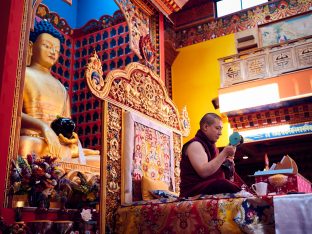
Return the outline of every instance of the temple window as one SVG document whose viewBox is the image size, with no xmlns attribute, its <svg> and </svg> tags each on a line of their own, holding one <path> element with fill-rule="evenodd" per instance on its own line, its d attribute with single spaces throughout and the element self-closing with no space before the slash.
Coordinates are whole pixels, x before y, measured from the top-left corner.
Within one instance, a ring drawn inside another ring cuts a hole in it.
<svg viewBox="0 0 312 234">
<path fill-rule="evenodd" d="M 118 34 L 122 34 L 124 31 L 124 27 L 122 26 L 121 25 L 118 29 Z"/>
<path fill-rule="evenodd" d="M 99 117 L 99 115 L 96 111 L 93 115 L 93 121 L 96 121 Z M 95 105 L 94 104 L 94 106 L 95 106 Z"/>
<path fill-rule="evenodd" d="M 84 70 L 81 70 L 80 73 L 80 78 L 84 78 Z"/>
<path fill-rule="evenodd" d="M 252 0 L 254 1 L 246 0 L 221 0 L 217 1 L 216 6 L 217 17 L 220 17 L 246 9 L 252 7 L 268 2 L 268 0 Z"/>
<path fill-rule="evenodd" d="M 85 93 L 83 91 L 79 96 L 79 100 L 81 101 L 85 99 Z"/>
<path fill-rule="evenodd" d="M 117 65 L 119 67 L 123 66 L 123 60 L 121 59 L 119 59 Z"/>
<path fill-rule="evenodd" d="M 93 46 L 90 46 L 88 50 L 88 54 L 91 55 L 92 54 L 94 50 Z"/>
<path fill-rule="evenodd" d="M 92 129 L 92 133 L 95 134 L 98 132 L 98 126 L 96 125 L 94 125 Z"/>
<path fill-rule="evenodd" d="M 110 64 L 110 70 L 113 70 L 116 66 L 115 62 L 113 60 Z"/>
<path fill-rule="evenodd" d="M 116 57 L 116 53 L 113 49 L 110 54 L 110 59 L 112 59 Z"/>
<path fill-rule="evenodd" d="M 103 40 L 107 39 L 108 37 L 108 32 L 106 30 L 103 34 Z"/>
<path fill-rule="evenodd" d="M 124 43 L 124 41 L 123 37 L 119 37 L 118 40 L 118 45 L 120 45 Z"/>
<path fill-rule="evenodd" d="M 125 49 L 125 54 L 127 54 L 131 52 L 129 45 L 127 45 L 127 47 Z"/>
<path fill-rule="evenodd" d="M 109 43 L 105 42 L 103 44 L 103 50 L 106 49 L 108 49 L 108 44 Z"/>
<path fill-rule="evenodd" d="M 71 40 L 69 39 L 66 40 L 66 45 L 67 47 L 71 47 Z"/>
<path fill-rule="evenodd" d="M 81 43 L 78 39 L 75 44 L 76 49 L 80 48 L 81 44 Z"/>
<path fill-rule="evenodd" d="M 70 57 L 71 55 L 71 53 L 69 49 L 67 49 L 65 54 L 66 54 L 67 57 Z"/>
<path fill-rule="evenodd" d="M 82 42 L 82 45 L 85 46 L 89 43 L 88 42 L 86 38 L 84 38 Z"/>
<path fill-rule="evenodd" d="M 95 43 L 94 42 L 94 37 L 92 36 L 90 36 L 89 40 L 89 44 Z"/>
<path fill-rule="evenodd" d="M 111 38 L 112 37 L 116 35 L 116 29 L 113 28 L 110 33 Z"/>
<path fill-rule="evenodd" d="M 110 43 L 110 48 L 112 48 L 116 46 L 116 40 L 114 38 Z"/>
<path fill-rule="evenodd" d="M 96 42 L 100 41 L 101 40 L 101 36 L 102 35 L 98 34 L 96 36 Z"/>
<path fill-rule="evenodd" d="M 78 95 L 75 93 L 73 96 L 72 101 L 74 104 L 77 100 L 78 102 Z"/>
<path fill-rule="evenodd" d="M 123 55 L 123 49 L 121 48 L 119 48 L 117 53 L 119 57 L 120 56 Z"/>
</svg>

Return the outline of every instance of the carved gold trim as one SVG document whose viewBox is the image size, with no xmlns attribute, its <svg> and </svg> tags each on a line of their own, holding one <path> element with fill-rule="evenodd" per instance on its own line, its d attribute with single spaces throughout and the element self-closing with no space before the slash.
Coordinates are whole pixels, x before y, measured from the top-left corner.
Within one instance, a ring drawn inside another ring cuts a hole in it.
<svg viewBox="0 0 312 234">
<path fill-rule="evenodd" d="M 36 13 L 38 7 L 42 1 L 43 0 L 33 0 L 32 7 L 33 8 L 31 12 L 30 13 L 30 21 L 31 23 L 30 30 L 34 31 L 32 30 L 34 30 L 34 26 Z"/>
<path fill-rule="evenodd" d="M 171 127 L 177 131 L 182 132 L 186 136 L 189 131 L 189 121 L 186 109 L 184 111 L 181 117 L 175 105 L 168 95 L 166 88 L 162 81 L 151 69 L 144 65 L 135 62 L 131 63 L 123 70 L 117 69 L 110 72 L 104 79 L 102 76 L 102 69 L 100 61 L 96 53 L 90 58 L 85 71 L 88 86 L 93 94 L 99 98 L 113 103 L 122 108 L 136 110 Z M 120 126 L 114 126 L 118 128 Z"/>
<path fill-rule="evenodd" d="M 175 184 L 176 192 L 179 193 L 180 191 L 180 181 L 181 183 L 180 176 L 180 163 L 181 159 L 182 143 L 183 142 L 182 137 L 181 135 L 174 133 L 173 136 L 173 143 L 174 161 L 174 168 Z"/>
<path fill-rule="evenodd" d="M 153 70 L 156 70 L 154 65 L 155 63 L 157 51 L 151 40 L 151 36 L 149 35 L 145 35 L 147 36 L 141 36 L 139 43 L 140 52 L 145 62 L 145 66 L 146 65 Z"/>
<path fill-rule="evenodd" d="M 112 139 L 111 139 L 109 143 L 110 147 L 110 150 L 108 152 L 108 156 L 112 161 L 116 161 L 120 159 L 121 157 L 118 150 L 119 149 L 119 145 L 118 141 L 114 138 Z"/>
<path fill-rule="evenodd" d="M 188 112 L 186 107 L 185 105 L 182 109 L 180 117 L 180 121 L 182 126 L 182 134 L 185 138 L 186 137 L 190 134 L 190 128 L 191 130 L 190 123 L 190 119 L 188 115 Z"/>
<path fill-rule="evenodd" d="M 122 180 L 121 161 L 122 149 L 121 145 L 122 141 L 122 108 L 118 107 L 118 106 L 108 102 L 105 111 L 104 109 L 105 114 L 106 130 L 103 130 L 106 132 L 104 149 L 105 147 L 107 152 L 106 157 L 106 163 L 105 167 L 106 173 L 106 182 L 101 184 L 106 188 L 106 201 L 110 201 L 106 205 L 105 213 L 101 213 L 106 216 L 106 226 L 112 228 L 113 218 L 116 210 L 121 202 L 121 190 Z M 109 153 L 114 152 L 113 156 Z"/>
<path fill-rule="evenodd" d="M 152 16 L 156 11 L 154 7 L 148 4 L 148 1 L 140 0 L 132 0 L 133 4 L 137 6 L 140 9 L 145 12 L 148 16 Z"/>
<path fill-rule="evenodd" d="M 21 110 L 22 101 L 22 97 L 21 92 L 23 84 L 27 57 L 27 48 L 29 35 L 30 23 L 31 21 L 29 12 L 31 12 L 31 0 L 24 0 L 23 16 L 21 24 L 20 38 L 19 45 L 19 51 L 17 61 L 16 79 L 15 84 L 14 97 L 14 101 L 12 111 L 11 128 L 10 132 L 9 147 L 7 159 L 6 178 L 6 185 L 4 207 L 8 206 L 8 198 L 7 194 L 10 180 L 9 181 L 10 172 L 10 168 L 11 164 L 9 162 L 16 157 L 18 147 L 20 124 L 20 117 L 19 113 Z"/>
<path fill-rule="evenodd" d="M 100 97 L 101 95 L 104 91 L 104 85 L 105 83 L 103 77 L 103 73 L 102 68 L 101 61 L 98 56 L 96 52 L 95 50 L 89 59 L 85 70 L 85 75 L 87 79 L 87 83 L 90 89 L 95 96 Z"/>
<path fill-rule="evenodd" d="M 106 189 L 101 192 L 101 202 L 109 200 L 110 202 L 106 204 L 101 204 L 101 217 L 106 217 L 101 223 L 102 234 L 105 229 L 104 222 L 110 227 L 115 210 L 125 199 L 125 194 L 121 192 L 125 185 L 124 171 L 126 166 L 123 156 L 124 148 L 123 142 L 124 140 L 124 121 L 122 117 L 123 111 L 139 112 L 148 118 L 157 121 L 171 129 L 174 133 L 174 149 L 175 167 L 174 171 L 175 177 L 179 178 L 180 170 L 179 166 L 182 143 L 182 134 L 186 136 L 189 132 L 189 119 L 186 107 L 183 108 L 181 116 L 169 96 L 163 82 L 151 69 L 144 65 L 139 63 L 131 63 L 123 70 L 118 69 L 111 71 L 105 78 L 103 77 L 101 61 L 95 52 L 86 66 L 85 74 L 88 86 L 91 91 L 95 96 L 104 101 L 104 110 L 103 127 L 102 131 L 105 135 L 103 138 L 103 147 L 106 151 L 102 153 L 101 175 L 102 177 L 101 188 Z M 175 183 L 177 190 L 180 183 L 179 179 Z"/>
<path fill-rule="evenodd" d="M 129 43 L 130 47 L 136 54 L 139 58 L 140 59 L 142 59 L 139 48 L 139 41 L 141 37 L 146 35 L 149 34 L 150 29 L 150 16 L 146 14 L 146 12 L 141 10 L 138 6 L 132 3 L 132 1 L 126 0 L 128 1 L 122 0 L 115 0 L 116 3 L 119 7 L 125 17 L 127 23 L 129 28 L 129 36 L 130 38 Z"/>
<path fill-rule="evenodd" d="M 107 193 L 106 189 L 107 179 L 107 141 L 108 133 L 107 128 L 108 130 L 108 125 L 107 121 L 109 117 L 108 116 L 108 104 L 105 100 L 103 103 L 103 115 L 102 122 L 101 127 L 102 125 L 102 131 L 101 129 L 102 135 L 103 135 L 101 144 L 102 146 L 102 150 L 101 154 L 102 156 L 100 162 L 100 169 L 101 171 L 100 176 L 101 180 L 100 205 L 100 215 L 101 219 L 100 226 L 100 233 L 106 233 L 105 229 L 106 223 L 106 214 L 107 204 L 106 206 L 107 198 Z"/>
<path fill-rule="evenodd" d="M 122 154 L 120 166 L 121 166 L 121 203 L 124 203 L 126 198 L 125 197 L 125 192 L 124 190 L 126 182 L 125 181 L 125 174 L 126 166 L 130 166 L 128 165 L 126 165 L 124 154 L 125 150 L 125 144 L 121 144 L 121 156 Z M 125 142 L 125 130 L 124 130 L 126 127 L 125 118 L 122 117 L 122 126 L 121 141 L 122 143 Z M 122 116 L 126 115 L 125 114 L 125 110 L 122 111 Z"/>
<path fill-rule="evenodd" d="M 174 6 L 172 6 L 165 1 L 157 0 L 152 0 L 153 2 L 162 13 L 167 17 L 172 13 L 175 11 L 177 11 L 179 10 L 174 8 L 175 4 L 172 5 Z M 171 2 L 173 2 L 172 0 Z"/>
<path fill-rule="evenodd" d="M 156 6 L 158 10 L 168 17 L 168 16 L 174 12 L 176 12 L 180 10 L 184 5 L 184 4 L 188 2 L 188 0 L 151 0 L 152 3 Z"/>
<path fill-rule="evenodd" d="M 97 174 L 100 173 L 100 169 L 99 167 L 95 167 L 93 166 L 80 164 L 67 162 L 61 161 L 59 161 L 58 164 L 66 171 L 74 171 L 89 172 Z"/>
</svg>

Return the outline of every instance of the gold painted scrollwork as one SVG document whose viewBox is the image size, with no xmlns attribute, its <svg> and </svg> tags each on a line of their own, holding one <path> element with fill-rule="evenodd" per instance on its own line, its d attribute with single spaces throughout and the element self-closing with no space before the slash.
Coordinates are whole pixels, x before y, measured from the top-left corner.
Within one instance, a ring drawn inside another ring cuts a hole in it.
<svg viewBox="0 0 312 234">
<path fill-rule="evenodd" d="M 109 142 L 109 147 L 108 156 L 112 161 L 116 161 L 120 159 L 119 149 L 119 145 L 118 141 L 114 138 Z"/>
<path fill-rule="evenodd" d="M 115 110 L 110 110 L 109 113 L 111 120 L 110 122 L 109 120 L 109 128 L 112 130 L 118 131 L 122 129 L 121 128 L 120 121 L 121 121 L 120 117 L 117 112 L 113 111 Z"/>
<path fill-rule="evenodd" d="M 189 135 L 190 131 L 190 121 L 187 110 L 186 106 L 185 105 L 182 109 L 180 117 L 180 120 L 182 128 L 182 134 L 185 138 L 186 137 Z"/>
<path fill-rule="evenodd" d="M 166 89 L 162 81 L 150 68 L 142 64 L 134 62 L 129 64 L 124 70 L 117 69 L 108 73 L 104 81 L 100 75 L 100 79 L 92 77 L 92 72 L 97 71 L 99 75 L 102 72 L 99 60 L 95 52 L 94 57 L 90 58 L 89 63 L 87 66 L 86 75 L 89 87 L 92 93 L 101 99 L 112 102 L 121 107 L 125 108 L 129 107 L 149 116 L 179 131 L 185 131 L 185 136 L 187 132 L 187 128 L 183 127 L 179 112 L 171 99 L 170 99 Z M 119 126 L 111 126 L 111 127 L 119 128 Z"/>
<path fill-rule="evenodd" d="M 99 97 L 103 91 L 105 83 L 104 79 L 103 78 L 103 74 L 101 62 L 96 52 L 94 51 L 92 55 L 89 59 L 88 63 L 86 66 L 85 74 L 87 81 L 87 83 L 91 90 L 93 94 Z"/>
<path fill-rule="evenodd" d="M 141 55 L 143 57 L 144 61 L 144 62 L 149 68 L 154 69 L 155 65 L 156 57 L 157 52 L 155 47 L 152 42 L 150 35 L 140 36 L 139 46 Z"/>
<path fill-rule="evenodd" d="M 124 86 L 125 94 L 125 102 L 129 104 L 130 106 L 139 105 L 140 103 L 140 93 L 138 92 L 136 87 L 132 87 L 129 83 L 122 82 L 123 86 Z"/>
<path fill-rule="evenodd" d="M 173 143 L 174 161 L 174 172 L 175 182 L 176 192 L 179 192 L 180 184 L 180 165 L 181 157 L 182 141 L 181 136 L 178 134 L 174 133 L 173 136 Z"/>
<path fill-rule="evenodd" d="M 138 63 L 131 63 L 126 68 L 124 73 L 112 71 L 107 77 L 107 83 L 112 79 L 115 81 L 111 83 L 112 86 L 108 95 L 112 99 L 117 101 L 136 110 L 160 121 L 170 126 L 180 130 L 179 114 L 171 99 L 168 97 L 167 92 L 161 80 L 146 66 Z"/>
<path fill-rule="evenodd" d="M 118 175 L 115 168 L 113 167 L 110 172 L 110 175 L 113 180 L 114 180 L 118 179 Z"/>
<path fill-rule="evenodd" d="M 142 59 L 142 55 L 141 55 L 139 47 L 139 43 L 141 36 L 145 36 L 145 35 L 149 34 L 150 22 L 150 15 L 147 15 L 146 12 L 142 11 L 138 6 L 132 3 L 132 1 L 119 0 L 115 0 L 116 3 L 119 7 L 123 13 L 126 19 L 127 23 L 129 27 L 130 35 L 130 39 L 129 43 L 131 48 L 136 54 L 140 59 Z"/>
<path fill-rule="evenodd" d="M 121 194 L 120 196 L 121 188 L 121 141 L 122 109 L 113 104 L 108 103 L 107 108 L 107 114 L 105 120 L 107 123 L 107 142 L 107 164 L 105 169 L 107 173 L 106 180 L 106 200 L 109 201 L 106 205 L 106 224 L 111 225 L 113 222 L 113 218 L 116 210 L 120 204 L 121 200 Z"/>
<path fill-rule="evenodd" d="M 111 181 L 112 182 L 108 182 L 108 191 L 114 193 L 118 192 L 120 189 L 119 185 L 118 184 L 118 183 Z"/>
</svg>

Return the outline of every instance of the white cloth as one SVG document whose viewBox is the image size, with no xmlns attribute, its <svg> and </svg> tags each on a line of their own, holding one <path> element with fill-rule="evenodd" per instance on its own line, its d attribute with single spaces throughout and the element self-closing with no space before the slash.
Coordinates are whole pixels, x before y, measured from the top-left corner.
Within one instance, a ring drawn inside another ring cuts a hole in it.
<svg viewBox="0 0 312 234">
<path fill-rule="evenodd" d="M 276 234 L 305 234 L 312 233 L 312 194 L 291 194 L 293 195 L 277 196 L 273 197 L 274 210 L 275 224 L 275 228 Z"/>
<path fill-rule="evenodd" d="M 83 165 L 86 165 L 86 156 L 84 154 L 82 146 L 80 140 L 78 140 L 78 145 L 79 159 L 79 163 Z"/>
</svg>

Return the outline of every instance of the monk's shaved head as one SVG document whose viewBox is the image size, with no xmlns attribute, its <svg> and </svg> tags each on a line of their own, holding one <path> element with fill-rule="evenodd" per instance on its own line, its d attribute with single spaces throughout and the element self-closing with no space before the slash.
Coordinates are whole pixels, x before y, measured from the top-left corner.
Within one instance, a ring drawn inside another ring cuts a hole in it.
<svg viewBox="0 0 312 234">
<path fill-rule="evenodd" d="M 200 121 L 200 129 L 202 129 L 204 125 L 204 124 L 208 124 L 210 127 L 215 121 L 215 119 L 221 120 L 221 117 L 218 115 L 214 113 L 208 113 L 204 115 Z"/>
</svg>

